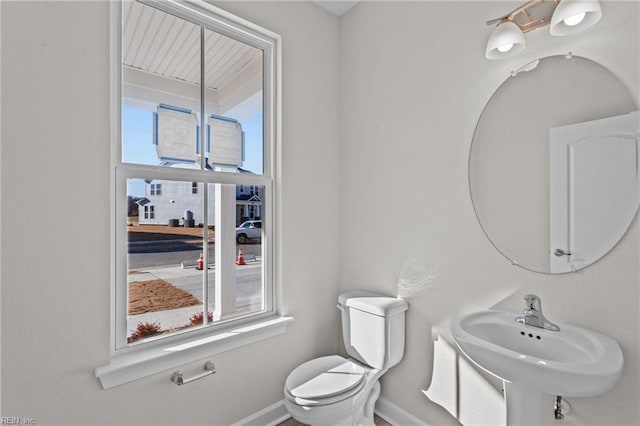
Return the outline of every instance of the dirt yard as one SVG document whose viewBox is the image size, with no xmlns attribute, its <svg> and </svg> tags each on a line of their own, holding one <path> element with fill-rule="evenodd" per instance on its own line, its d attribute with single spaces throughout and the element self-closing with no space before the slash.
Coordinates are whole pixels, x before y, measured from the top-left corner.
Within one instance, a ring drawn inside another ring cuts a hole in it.
<svg viewBox="0 0 640 426">
<path fill-rule="evenodd" d="M 199 227 L 187 228 L 181 226 L 177 227 L 170 227 L 167 225 L 142 225 L 134 224 L 127 227 L 129 242 L 144 241 L 153 241 L 172 240 L 178 238 L 193 240 L 202 239 L 203 228 Z M 214 230 L 209 228 L 209 239 L 213 241 L 214 235 Z"/>
<path fill-rule="evenodd" d="M 159 279 L 144 281 L 134 281 L 129 284 L 129 315 L 134 315 L 193 306 L 203 304 L 199 300 L 189 293 L 172 285 L 166 281 Z"/>
<path fill-rule="evenodd" d="M 143 281 L 134 281 L 129 284 L 129 315 L 134 315 L 193 306 L 202 304 L 199 300 L 189 293 L 172 285 L 167 281 L 158 279 Z M 135 223 L 127 227 L 129 242 L 146 241 L 155 241 L 160 242 L 168 240 L 183 240 L 189 244 L 196 243 L 202 239 L 203 228 L 197 227 L 192 228 L 178 227 L 170 227 L 166 225 L 139 225 Z M 129 271 L 130 275 L 140 274 L 144 271 L 134 270 Z M 214 231 L 210 228 L 209 233 L 210 241 L 213 241 Z"/>
</svg>

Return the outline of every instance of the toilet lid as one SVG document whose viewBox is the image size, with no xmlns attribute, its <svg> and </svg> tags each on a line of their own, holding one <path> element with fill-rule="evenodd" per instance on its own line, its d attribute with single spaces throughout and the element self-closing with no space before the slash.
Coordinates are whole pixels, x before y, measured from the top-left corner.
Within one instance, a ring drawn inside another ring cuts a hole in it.
<svg viewBox="0 0 640 426">
<path fill-rule="evenodd" d="M 309 400 L 314 400 L 320 398 L 329 398 L 347 392 L 361 384 L 365 377 L 366 371 L 363 367 L 351 361 L 339 356 L 335 355 L 315 359 L 307 362 L 296 368 L 288 377 L 285 384 L 287 390 L 293 397 Z"/>
</svg>

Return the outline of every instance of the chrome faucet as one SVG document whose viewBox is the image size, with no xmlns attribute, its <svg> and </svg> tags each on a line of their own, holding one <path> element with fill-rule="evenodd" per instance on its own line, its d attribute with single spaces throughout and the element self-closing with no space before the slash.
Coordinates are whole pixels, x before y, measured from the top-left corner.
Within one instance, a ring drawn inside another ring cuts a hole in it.
<svg viewBox="0 0 640 426">
<path fill-rule="evenodd" d="M 560 328 L 555 324 L 547 320 L 543 314 L 541 306 L 541 300 L 537 295 L 529 294 L 524 297 L 526 304 L 526 308 L 523 312 L 523 316 L 517 316 L 516 321 L 523 324 L 554 331 L 560 331 Z"/>
</svg>

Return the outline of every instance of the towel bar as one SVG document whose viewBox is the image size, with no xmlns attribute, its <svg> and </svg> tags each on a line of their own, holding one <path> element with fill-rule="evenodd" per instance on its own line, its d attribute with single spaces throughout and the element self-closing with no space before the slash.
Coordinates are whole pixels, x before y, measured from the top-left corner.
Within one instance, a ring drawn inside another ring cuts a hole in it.
<svg viewBox="0 0 640 426">
<path fill-rule="evenodd" d="M 187 379 L 183 379 L 182 371 L 176 371 L 171 375 L 170 380 L 174 383 L 178 385 L 183 385 L 216 373 L 215 364 L 211 361 L 207 361 L 204 366 L 205 372 Z"/>
</svg>

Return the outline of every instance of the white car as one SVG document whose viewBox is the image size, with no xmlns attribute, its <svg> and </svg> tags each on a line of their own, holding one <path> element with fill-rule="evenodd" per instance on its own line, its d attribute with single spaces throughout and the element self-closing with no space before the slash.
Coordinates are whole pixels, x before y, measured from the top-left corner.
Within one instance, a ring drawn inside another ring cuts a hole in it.
<svg viewBox="0 0 640 426">
<path fill-rule="evenodd" d="M 244 222 L 238 227 L 236 229 L 236 239 L 237 243 L 241 244 L 245 244 L 248 240 L 253 239 L 260 239 L 262 235 L 262 220 L 250 220 Z"/>
</svg>

